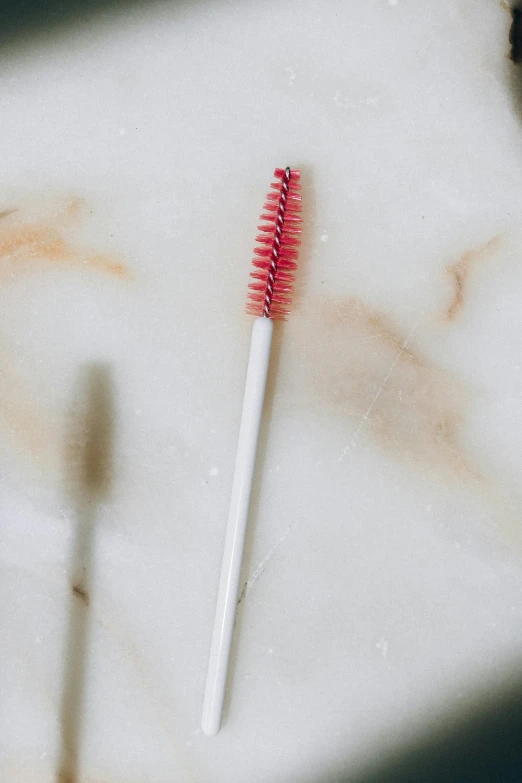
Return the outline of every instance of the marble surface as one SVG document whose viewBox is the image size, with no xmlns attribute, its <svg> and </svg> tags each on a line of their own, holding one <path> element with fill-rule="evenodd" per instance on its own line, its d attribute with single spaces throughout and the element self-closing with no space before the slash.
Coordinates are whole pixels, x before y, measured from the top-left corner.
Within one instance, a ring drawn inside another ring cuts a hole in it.
<svg viewBox="0 0 522 783">
<path fill-rule="evenodd" d="M 7 783 L 184 783 L 365 781 L 372 767 L 442 727 L 457 725 L 504 689 L 515 688 L 522 666 L 522 492 L 520 488 L 522 412 L 522 230 L 521 226 L 522 132 L 515 68 L 508 59 L 509 11 L 495 0 L 324 2 L 121 3 L 2 42 L 0 84 L 0 372 L 0 534 L 2 617 L 0 652 L 0 778 Z M 246 559 L 225 727 L 216 739 L 206 739 L 199 725 L 251 325 L 243 307 L 257 220 L 274 166 L 289 164 L 303 169 L 304 237 L 294 314 L 277 332 Z"/>
</svg>

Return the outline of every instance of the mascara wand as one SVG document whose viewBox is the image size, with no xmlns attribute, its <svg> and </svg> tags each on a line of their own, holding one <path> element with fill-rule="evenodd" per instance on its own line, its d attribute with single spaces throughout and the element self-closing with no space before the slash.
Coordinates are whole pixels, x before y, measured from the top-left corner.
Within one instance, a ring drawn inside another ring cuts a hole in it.
<svg viewBox="0 0 522 783">
<path fill-rule="evenodd" d="M 271 190 L 267 196 L 256 242 L 246 309 L 249 314 L 256 316 L 253 328 L 227 528 L 202 716 L 202 731 L 209 736 L 215 736 L 220 730 L 237 603 L 249 509 L 270 354 L 274 319 L 285 319 L 289 312 L 298 252 L 301 217 L 300 171 L 288 168 L 275 170 Z"/>
</svg>

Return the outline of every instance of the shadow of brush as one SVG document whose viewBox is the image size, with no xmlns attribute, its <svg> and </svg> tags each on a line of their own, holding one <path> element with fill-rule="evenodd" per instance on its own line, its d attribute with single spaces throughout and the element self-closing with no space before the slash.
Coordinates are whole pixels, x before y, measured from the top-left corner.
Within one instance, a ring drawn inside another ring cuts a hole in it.
<svg viewBox="0 0 522 783">
<path fill-rule="evenodd" d="M 80 373 L 70 419 L 70 429 L 65 451 L 67 483 L 67 493 L 75 514 L 70 584 L 71 598 L 65 660 L 65 672 L 60 715 L 61 745 L 57 777 L 58 783 L 74 783 L 78 780 L 83 721 L 85 709 L 85 691 L 90 619 L 90 609 L 93 581 L 96 523 L 100 504 L 109 496 L 112 480 L 112 458 L 114 435 L 114 415 L 113 390 L 110 369 L 104 364 L 89 364 Z"/>
</svg>

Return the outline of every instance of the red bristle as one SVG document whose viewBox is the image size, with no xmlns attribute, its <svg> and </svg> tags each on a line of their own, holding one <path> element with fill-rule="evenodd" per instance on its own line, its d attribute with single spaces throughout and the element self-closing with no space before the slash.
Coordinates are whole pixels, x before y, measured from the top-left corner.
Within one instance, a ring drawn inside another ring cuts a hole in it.
<svg viewBox="0 0 522 783">
<path fill-rule="evenodd" d="M 254 251 L 252 279 L 248 287 L 246 311 L 251 315 L 269 317 L 275 319 L 284 319 L 289 313 L 293 288 L 294 274 L 297 264 L 301 217 L 300 170 L 276 168 L 274 174 L 274 181 L 267 196 L 260 219 L 263 223 L 258 228 L 260 233 L 256 238 L 257 246 Z"/>
</svg>

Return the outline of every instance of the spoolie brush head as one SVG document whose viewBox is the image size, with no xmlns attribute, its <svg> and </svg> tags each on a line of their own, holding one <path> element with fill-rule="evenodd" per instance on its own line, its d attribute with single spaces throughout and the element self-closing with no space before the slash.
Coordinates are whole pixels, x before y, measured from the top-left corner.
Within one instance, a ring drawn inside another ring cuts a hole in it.
<svg viewBox="0 0 522 783">
<path fill-rule="evenodd" d="M 259 317 L 263 316 L 275 319 L 284 319 L 289 314 L 293 289 L 294 274 L 297 264 L 301 218 L 300 171 L 287 169 L 275 168 L 274 181 L 271 186 L 272 190 L 268 193 L 261 218 L 262 223 L 258 228 L 260 233 L 256 238 L 257 245 L 254 251 L 253 268 L 248 288 L 247 313 Z"/>
</svg>

